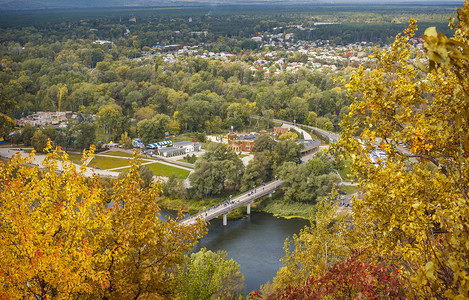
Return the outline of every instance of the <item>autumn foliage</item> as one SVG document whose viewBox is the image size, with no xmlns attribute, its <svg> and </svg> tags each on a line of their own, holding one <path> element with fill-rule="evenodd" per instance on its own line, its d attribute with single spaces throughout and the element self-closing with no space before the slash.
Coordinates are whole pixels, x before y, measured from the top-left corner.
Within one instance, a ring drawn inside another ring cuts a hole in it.
<svg viewBox="0 0 469 300">
<path fill-rule="evenodd" d="M 32 165 L 34 152 L 28 157 L 14 156 L 8 164 L 0 167 L 0 188 L 2 192 L 0 204 L 0 299 L 73 299 L 126 299 L 170 297 L 177 263 L 182 260 L 184 251 L 189 250 L 206 231 L 201 223 L 190 227 L 179 224 L 176 220 L 163 221 L 158 217 L 159 211 L 158 200 L 159 184 L 147 189 L 141 187 L 138 175 L 138 165 L 135 161 L 126 178 L 116 181 L 111 191 L 101 186 L 97 177 L 87 178 L 85 164 L 78 170 L 68 159 L 66 154 L 57 150 L 48 154 L 41 167 Z M 94 154 L 91 150 L 83 153 L 83 161 Z M 46 151 L 51 150 L 50 144 Z"/>
<path fill-rule="evenodd" d="M 304 286 L 299 287 L 289 286 L 281 293 L 274 297 L 278 299 L 405 299 L 405 294 L 399 281 L 398 270 L 382 263 L 366 263 L 362 261 L 365 257 L 361 257 L 357 254 L 350 257 L 345 261 L 336 264 L 331 267 L 324 276 L 317 278 L 311 277 Z"/>
<path fill-rule="evenodd" d="M 454 31 L 454 37 L 447 37 L 432 28 L 428 28 L 423 35 L 425 52 L 410 47 L 409 40 L 417 29 L 416 21 L 412 20 L 403 35 L 398 35 L 389 50 L 379 50 L 375 55 L 379 66 L 372 70 L 358 69 L 347 86 L 353 101 L 350 113 L 344 121 L 341 140 L 336 146 L 337 152 L 350 158 L 364 196 L 354 201 L 353 221 L 356 227 L 369 232 L 367 240 L 378 256 L 394 264 L 406 286 L 408 298 L 431 299 L 467 299 L 469 295 L 469 154 L 469 43 L 467 38 L 469 31 L 469 4 L 466 0 L 463 8 L 458 9 L 458 21 L 451 20 L 450 24 Z M 385 150 L 386 158 L 379 165 L 370 162 L 369 155 L 380 148 Z"/>
<path fill-rule="evenodd" d="M 398 35 L 390 48 L 377 50 L 374 56 L 378 65 L 372 69 L 358 68 L 346 86 L 353 101 L 349 114 L 344 118 L 341 139 L 332 147 L 335 154 L 349 159 L 352 163 L 351 167 L 360 189 L 360 196 L 353 200 L 353 210 L 347 219 L 329 209 L 318 210 L 313 224 L 294 237 L 294 246 L 286 245 L 286 255 L 282 260 L 285 264 L 274 279 L 275 298 L 300 299 L 469 299 L 469 68 L 469 4 L 467 0 L 462 8 L 458 10 L 458 19 L 449 21 L 455 35 L 449 37 L 437 32 L 435 28 L 428 28 L 423 35 L 425 52 L 413 47 L 409 42 L 417 29 L 416 21 L 411 19 L 409 26 L 402 34 Z M 370 159 L 378 151 L 385 153 L 376 160 Z"/>
</svg>

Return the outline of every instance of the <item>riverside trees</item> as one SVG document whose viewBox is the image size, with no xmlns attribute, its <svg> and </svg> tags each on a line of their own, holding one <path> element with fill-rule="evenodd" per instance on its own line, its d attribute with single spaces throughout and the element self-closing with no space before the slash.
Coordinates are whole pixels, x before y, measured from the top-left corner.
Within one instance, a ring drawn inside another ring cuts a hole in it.
<svg viewBox="0 0 469 300">
<path fill-rule="evenodd" d="M 454 35 L 449 38 L 432 28 L 427 29 L 424 36 L 426 53 L 416 53 L 426 64 L 413 64 L 409 59 L 411 52 L 408 42 L 417 29 L 413 19 L 403 35 L 398 35 L 389 50 L 377 51 L 376 56 L 380 64 L 369 72 L 362 68 L 352 77 L 347 87 L 354 100 L 349 114 L 343 124 L 344 130 L 335 148 L 339 154 L 346 155 L 351 159 L 353 172 L 358 177 L 363 196 L 353 201 L 353 213 L 345 230 L 332 232 L 342 238 L 347 237 L 344 241 L 336 240 L 335 247 L 342 245 L 348 250 L 344 253 L 333 251 L 334 260 L 317 272 L 322 262 L 314 262 L 308 268 L 308 263 L 321 255 L 302 256 L 301 246 L 313 247 L 319 243 L 305 231 L 295 241 L 295 249 L 301 249 L 299 254 L 287 253 L 285 271 L 281 270 L 276 283 L 289 278 L 282 273 L 298 266 L 307 268 L 308 272 L 301 280 L 289 280 L 292 287 L 299 287 L 299 293 L 293 289 L 286 289 L 285 298 L 309 291 L 310 295 L 322 289 L 319 281 L 304 281 L 306 277 L 320 278 L 328 272 L 334 273 L 346 256 L 352 257 L 357 253 L 368 253 L 359 260 L 378 267 L 383 263 L 392 267 L 386 276 L 398 276 L 396 283 L 403 289 L 394 297 L 422 299 L 465 299 L 469 297 L 468 265 L 469 249 L 469 191 L 469 134 L 467 130 L 469 123 L 469 44 L 467 38 L 469 31 L 469 4 L 467 0 L 462 8 L 458 10 L 458 24 L 451 20 Z M 385 163 L 378 166 L 368 160 L 369 153 L 379 148 L 383 149 L 387 155 Z M 331 298 L 343 296 L 337 287 L 328 294 Z M 372 281 L 377 280 L 379 274 L 371 275 L 371 270 L 364 274 Z M 342 274 L 351 270 L 346 263 L 342 267 Z M 321 238 L 319 244 L 325 246 L 329 238 Z M 332 224 L 338 226 L 340 220 L 336 219 Z M 317 222 L 311 230 L 320 228 Z M 402 146 L 407 146 L 411 151 L 406 151 Z"/>
<path fill-rule="evenodd" d="M 176 264 L 182 261 L 184 251 L 189 250 L 206 231 L 202 224 L 186 227 L 171 219 L 164 222 L 158 218 L 159 208 L 157 201 L 159 186 L 154 184 L 149 188 L 141 188 L 137 163 L 132 166 L 126 177 L 116 182 L 109 192 L 100 185 L 97 177 L 86 178 L 84 164 L 78 171 L 65 155 L 57 150 L 48 154 L 41 168 L 24 166 L 31 163 L 34 153 L 28 157 L 14 156 L 9 164 L 0 166 L 0 187 L 2 191 L 0 217 L 2 224 L 0 228 L 0 262 L 2 266 L 0 273 L 0 297 L 5 299 L 24 298 L 30 299 L 47 298 L 68 299 L 78 297 L 87 299 L 106 298 L 114 299 L 148 297 L 166 297 L 174 293 L 172 287 Z M 83 161 L 92 155 L 93 150 L 84 152 Z M 59 165 L 63 165 L 63 171 L 59 171 Z"/>
<path fill-rule="evenodd" d="M 183 299 L 192 299 L 196 300 L 203 299 L 240 299 L 239 292 L 245 287 L 244 282 L 244 276 L 240 271 L 240 265 L 232 259 L 228 260 L 226 251 L 219 251 L 215 252 L 202 248 L 201 250 L 188 256 L 186 256 L 184 262 L 180 265 L 175 288 L 179 291 Z"/>
</svg>

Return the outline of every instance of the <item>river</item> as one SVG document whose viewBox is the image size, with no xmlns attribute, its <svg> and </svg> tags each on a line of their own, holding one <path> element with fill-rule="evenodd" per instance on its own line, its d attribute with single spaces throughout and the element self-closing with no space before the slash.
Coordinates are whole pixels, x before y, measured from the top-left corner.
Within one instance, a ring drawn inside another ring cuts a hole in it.
<svg viewBox="0 0 469 300">
<path fill-rule="evenodd" d="M 222 224 L 222 220 L 217 219 L 211 220 L 208 229 L 208 234 L 196 245 L 195 252 L 204 247 L 212 251 L 225 250 L 228 254 L 228 258 L 234 259 L 241 267 L 241 271 L 245 277 L 246 289 L 244 292 L 249 293 L 250 291 L 259 289 L 260 285 L 272 280 L 281 266 L 280 258 L 285 255 L 283 248 L 285 239 L 299 233 L 305 225 L 309 225 L 309 221 L 301 219 L 289 219 L 277 218 L 270 214 L 258 212 L 253 212 L 244 219 L 230 220 L 225 228 Z"/>
</svg>

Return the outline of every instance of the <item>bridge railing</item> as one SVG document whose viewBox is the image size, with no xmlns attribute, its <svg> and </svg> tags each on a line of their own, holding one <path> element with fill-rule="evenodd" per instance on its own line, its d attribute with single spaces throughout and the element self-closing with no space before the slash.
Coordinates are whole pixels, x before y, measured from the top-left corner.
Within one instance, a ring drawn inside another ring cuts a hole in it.
<svg viewBox="0 0 469 300">
<path fill-rule="evenodd" d="M 228 213 L 232 210 L 248 203 L 252 202 L 256 199 L 265 195 L 269 194 L 280 186 L 284 182 L 281 180 L 275 180 L 269 182 L 262 186 L 257 187 L 251 190 L 245 192 L 231 199 L 218 204 L 211 207 L 203 211 L 187 217 L 181 220 L 181 223 L 188 223 L 191 219 L 195 220 L 200 217 L 205 219 L 210 220 L 224 214 Z M 221 205 L 226 206 L 222 209 L 218 209 Z M 276 183 L 272 186 L 270 185 Z"/>
</svg>

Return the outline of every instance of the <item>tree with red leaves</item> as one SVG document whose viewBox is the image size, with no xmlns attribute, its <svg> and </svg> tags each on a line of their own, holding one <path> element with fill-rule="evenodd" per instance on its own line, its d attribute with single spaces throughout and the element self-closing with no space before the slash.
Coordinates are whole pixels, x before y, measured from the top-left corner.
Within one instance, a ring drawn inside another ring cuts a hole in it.
<svg viewBox="0 0 469 300">
<path fill-rule="evenodd" d="M 331 267 L 325 275 L 316 279 L 312 276 L 303 287 L 294 287 L 290 286 L 278 294 L 269 296 L 269 298 L 282 299 L 385 299 L 405 299 L 405 292 L 399 280 L 398 270 L 383 263 L 368 263 L 361 260 L 362 255 L 355 255 L 350 257 L 344 262 L 338 263 Z"/>
</svg>

